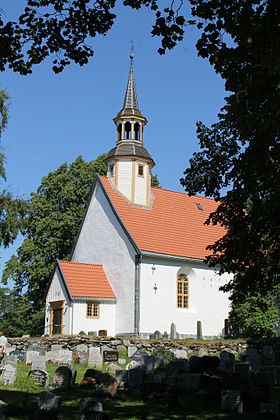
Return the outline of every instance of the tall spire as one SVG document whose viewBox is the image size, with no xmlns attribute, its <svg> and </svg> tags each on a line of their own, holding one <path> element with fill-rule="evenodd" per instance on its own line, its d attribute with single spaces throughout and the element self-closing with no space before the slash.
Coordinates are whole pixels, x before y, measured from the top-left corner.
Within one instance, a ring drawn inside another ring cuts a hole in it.
<svg viewBox="0 0 280 420">
<path fill-rule="evenodd" d="M 121 112 L 122 114 L 126 114 L 128 112 L 133 114 L 135 113 L 139 114 L 140 112 L 137 96 L 136 89 L 136 85 L 135 81 L 133 64 L 134 54 L 134 49 L 133 42 L 131 42 L 131 47 L 130 58 L 131 62 L 130 67 L 128 81 L 124 100 L 123 105 Z"/>
</svg>

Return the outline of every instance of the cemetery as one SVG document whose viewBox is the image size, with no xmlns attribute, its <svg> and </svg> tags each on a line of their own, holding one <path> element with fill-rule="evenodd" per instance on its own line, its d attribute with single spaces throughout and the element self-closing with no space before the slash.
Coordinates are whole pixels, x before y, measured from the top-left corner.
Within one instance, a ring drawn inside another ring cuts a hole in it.
<svg viewBox="0 0 280 420">
<path fill-rule="evenodd" d="M 177 340 L 155 339 L 148 340 L 82 336 L 71 336 L 33 338 L 25 337 L 9 340 L 9 346 L 1 363 L 0 386 L 0 419 L 194 419 L 244 419 L 279 418 L 280 396 L 280 339 L 275 339 L 270 341 L 192 340 Z"/>
</svg>

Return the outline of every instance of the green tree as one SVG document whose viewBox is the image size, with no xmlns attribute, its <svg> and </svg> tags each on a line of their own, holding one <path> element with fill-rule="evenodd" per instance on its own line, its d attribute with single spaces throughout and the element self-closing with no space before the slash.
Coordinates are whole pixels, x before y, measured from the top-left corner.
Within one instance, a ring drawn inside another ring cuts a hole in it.
<svg viewBox="0 0 280 420">
<path fill-rule="evenodd" d="M 276 1 L 249 0 L 241 1 L 191 0 L 193 14 L 200 19 L 201 36 L 197 43 L 198 54 L 209 59 L 215 70 L 225 81 L 225 88 L 230 92 L 225 99 L 226 103 L 218 116 L 218 121 L 208 128 L 201 121 L 196 127 L 201 150 L 194 154 L 181 182 L 190 194 L 201 193 L 214 197 L 218 202 L 216 211 L 210 215 L 207 223 L 220 224 L 226 228 L 225 235 L 214 244 L 208 246 L 212 253 L 207 260 L 210 265 L 220 265 L 222 272 L 231 272 L 235 274 L 233 280 L 222 288 L 232 292 L 233 302 L 243 302 L 250 295 L 271 293 L 278 294 L 280 266 L 280 220 L 279 216 L 280 202 L 280 60 L 279 48 L 280 42 L 280 3 Z M 255 300 L 261 304 L 261 299 Z"/>
<path fill-rule="evenodd" d="M 269 293 L 266 295 L 256 294 L 246 298 L 245 302 L 241 303 L 233 304 L 229 315 L 230 331 L 230 335 L 235 338 L 240 337 L 246 338 L 251 337 L 264 338 L 273 337 L 277 335 L 279 327 L 279 303 L 275 297 L 275 293 Z"/>
<path fill-rule="evenodd" d="M 157 174 L 153 175 L 152 173 L 151 186 L 154 187 L 160 188 L 160 182 L 159 182 Z"/>
<path fill-rule="evenodd" d="M 44 177 L 36 193 L 32 193 L 26 218 L 26 226 L 25 239 L 17 251 L 17 255 L 12 256 L 6 264 L 2 280 L 5 285 L 10 278 L 14 283 L 14 289 L 18 295 L 24 294 L 35 314 L 42 306 L 44 293 L 56 258 L 63 259 L 69 258 L 78 229 L 82 220 L 96 174 L 105 174 L 107 169 L 104 160 L 105 155 L 101 155 L 95 161 L 85 162 L 80 156 L 72 164 L 64 163 L 58 169 Z"/>
</svg>

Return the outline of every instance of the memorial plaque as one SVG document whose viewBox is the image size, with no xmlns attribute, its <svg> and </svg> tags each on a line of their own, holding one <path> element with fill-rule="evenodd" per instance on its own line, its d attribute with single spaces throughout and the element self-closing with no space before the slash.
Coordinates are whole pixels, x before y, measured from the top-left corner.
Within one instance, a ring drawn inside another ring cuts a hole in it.
<svg viewBox="0 0 280 420">
<path fill-rule="evenodd" d="M 88 365 L 91 366 L 98 368 L 101 368 L 103 363 L 102 362 L 102 356 L 99 347 L 91 347 L 90 346 L 89 351 Z"/>
<path fill-rule="evenodd" d="M 1 373 L 1 379 L 4 383 L 6 385 L 11 385 L 15 382 L 17 373 L 17 369 L 15 366 L 8 364 L 4 366 L 3 365 L 3 369 Z"/>
<path fill-rule="evenodd" d="M 46 371 L 46 357 L 44 354 L 43 356 L 39 356 L 32 361 L 32 370 L 35 370 Z"/>
<path fill-rule="evenodd" d="M 119 357 L 119 355 L 117 351 L 113 351 L 112 350 L 108 351 L 104 351 L 103 354 L 103 361 L 106 362 L 117 362 Z"/>
<path fill-rule="evenodd" d="M 37 351 L 27 351 L 26 354 L 26 363 L 27 365 L 31 365 L 33 361 L 34 360 L 39 356 L 39 352 Z"/>
<path fill-rule="evenodd" d="M 49 386 L 48 385 L 48 374 L 46 371 L 39 369 L 32 369 L 28 374 L 28 378 L 34 381 L 39 385 L 45 387 Z"/>
</svg>

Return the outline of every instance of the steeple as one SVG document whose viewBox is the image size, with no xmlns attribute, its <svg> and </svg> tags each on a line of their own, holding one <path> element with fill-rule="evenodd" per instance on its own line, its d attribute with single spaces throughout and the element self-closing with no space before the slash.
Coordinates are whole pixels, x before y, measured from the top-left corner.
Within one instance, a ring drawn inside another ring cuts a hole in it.
<svg viewBox="0 0 280 420">
<path fill-rule="evenodd" d="M 113 120 L 117 128 L 116 146 L 108 152 L 106 159 L 108 166 L 108 177 L 114 187 L 130 201 L 134 204 L 149 207 L 151 202 L 151 169 L 154 165 L 154 161 L 146 149 L 143 144 L 143 128 L 147 124 L 147 120 L 140 111 L 137 97 L 133 63 L 134 57 L 133 46 L 130 53 L 130 67 L 126 91 L 122 108 Z"/>
</svg>

